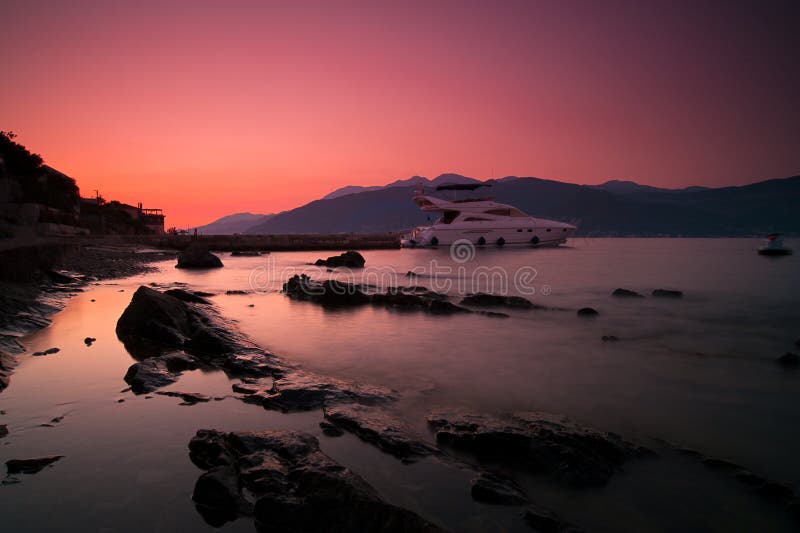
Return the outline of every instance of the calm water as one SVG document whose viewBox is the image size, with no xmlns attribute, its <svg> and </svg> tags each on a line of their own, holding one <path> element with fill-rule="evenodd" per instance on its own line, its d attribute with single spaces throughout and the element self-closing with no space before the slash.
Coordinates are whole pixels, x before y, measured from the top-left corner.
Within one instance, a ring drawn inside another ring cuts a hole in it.
<svg viewBox="0 0 800 533">
<path fill-rule="evenodd" d="M 376 284 L 425 285 L 448 292 L 456 303 L 463 292 L 492 289 L 525 296 L 552 310 L 510 311 L 508 320 L 474 315 L 442 317 L 372 308 L 330 310 L 308 303 L 291 301 L 278 290 L 292 272 L 307 270 L 315 277 L 347 277 L 346 273 L 311 270 L 305 263 L 330 254 L 315 252 L 279 253 L 252 259 L 222 256 L 226 268 L 202 272 L 177 271 L 171 262 L 160 264 L 158 273 L 94 286 L 74 297 L 48 328 L 23 339 L 30 352 L 57 346 L 62 352 L 45 358 L 23 355 L 9 389 L 0 395 L 0 420 L 12 433 L 0 443 L 0 460 L 62 453 L 66 459 L 17 485 L 0 486 L 0 517 L 16 531 L 199 531 L 210 528 L 195 511 L 189 496 L 200 472 L 188 460 L 187 443 L 198 427 L 234 430 L 293 428 L 317 434 L 325 451 L 366 478 L 387 500 L 414 510 L 453 530 L 525 530 L 516 509 L 478 505 L 469 499 L 469 473 L 430 459 L 408 467 L 350 436 L 334 439 L 319 434 L 320 412 L 282 415 L 231 399 L 184 408 L 173 398 L 132 396 L 122 378 L 133 361 L 113 334 L 115 324 L 139 284 L 180 282 L 218 295 L 211 299 L 256 342 L 294 362 L 325 374 L 396 388 L 403 398 L 393 409 L 425 436 L 424 416 L 433 407 L 459 405 L 490 413 L 529 409 L 549 411 L 659 447 L 652 439 L 659 438 L 732 460 L 766 476 L 800 485 L 800 372 L 785 371 L 772 361 L 792 347 L 800 332 L 800 257 L 770 259 L 755 255 L 756 239 L 577 239 L 561 249 L 483 249 L 461 264 L 446 250 L 365 251 L 368 267 L 356 280 Z M 792 531 L 780 509 L 761 501 L 733 481 L 663 448 L 659 459 L 630 463 L 604 490 L 571 491 L 534 478 L 523 480 L 534 500 L 592 531 Z M 171 389 L 217 395 L 230 394 L 230 383 L 222 373 L 187 373 Z M 680 300 L 649 298 L 654 288 L 680 289 L 686 295 Z M 610 293 L 619 286 L 649 295 L 643 299 L 610 298 Z M 594 306 L 601 316 L 589 320 L 576 317 L 576 308 Z M 252 523 L 241 519 L 223 528 L 227 531 L 253 531 Z M 65 419 L 51 428 L 39 425 L 64 414 Z M 225 290 L 251 290 L 257 293 L 226 296 Z M 618 335 L 619 343 L 601 342 L 601 335 Z M 86 335 L 99 339 L 91 348 L 82 343 Z M 405 273 L 411 270 L 424 274 L 411 282 Z"/>
</svg>

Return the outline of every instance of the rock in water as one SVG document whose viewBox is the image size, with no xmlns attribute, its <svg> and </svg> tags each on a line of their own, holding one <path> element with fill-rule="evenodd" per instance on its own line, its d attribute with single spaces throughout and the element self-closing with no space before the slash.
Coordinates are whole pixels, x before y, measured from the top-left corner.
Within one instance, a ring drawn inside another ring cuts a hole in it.
<svg viewBox="0 0 800 533">
<path fill-rule="evenodd" d="M 629 459 L 642 456 L 652 452 L 623 440 L 619 436 L 579 425 L 565 418 L 541 412 L 521 412 L 508 419 L 469 413 L 438 411 L 428 416 L 428 423 L 435 431 L 438 444 L 475 454 L 478 458 L 501 462 L 512 468 L 523 467 L 532 472 L 543 474 L 575 486 L 601 486 Z"/>
<path fill-rule="evenodd" d="M 43 351 L 34 352 L 32 355 L 35 356 L 44 356 L 53 354 L 57 353 L 61 350 L 55 346 L 54 348 L 50 348 Z"/>
<path fill-rule="evenodd" d="M 683 295 L 682 291 L 674 290 L 660 289 L 656 289 L 652 291 L 652 296 L 656 297 L 677 298 L 681 298 Z"/>
<path fill-rule="evenodd" d="M 164 293 L 180 300 L 187 302 L 209 305 L 211 302 L 196 293 L 191 292 L 181 289 L 171 289 L 164 291 Z"/>
<path fill-rule="evenodd" d="M 198 480 L 192 497 L 205 517 L 207 511 L 215 511 L 214 517 L 247 514 L 251 509 L 258 530 L 315 532 L 340 531 L 364 531 L 388 533 L 418 531 L 441 531 L 438 527 L 409 511 L 384 502 L 364 480 L 323 453 L 316 438 L 308 434 L 291 431 L 272 431 L 237 433 L 223 433 L 213 430 L 199 430 L 189 445 L 191 461 L 206 472 Z M 244 495 L 244 491 L 256 501 L 253 506 Z"/>
<path fill-rule="evenodd" d="M 182 252 L 178 254 L 177 263 L 176 268 L 197 269 L 219 268 L 224 266 L 219 258 L 210 252 L 206 246 L 198 242 L 193 242 Z"/>
<path fill-rule="evenodd" d="M 607 342 L 615 342 L 619 340 L 618 336 L 612 335 L 603 335 L 601 338 L 602 341 Z"/>
<path fill-rule="evenodd" d="M 484 307 L 504 307 L 522 309 L 543 309 L 544 307 L 533 304 L 532 302 L 522 297 L 516 296 L 508 296 L 483 293 L 476 293 L 468 295 L 461 300 L 461 305 L 468 305 Z"/>
<path fill-rule="evenodd" d="M 0 438 L 2 438 L 6 437 L 9 433 L 7 427 L 8 426 L 4 424 L 0 424 Z"/>
<path fill-rule="evenodd" d="M 505 479 L 490 473 L 481 473 L 475 478 L 471 480 L 471 494 L 474 500 L 485 503 L 503 505 L 520 505 L 528 502 L 528 498 L 516 484 L 511 479 Z"/>
<path fill-rule="evenodd" d="M 583 530 L 567 522 L 553 512 L 534 505 L 527 507 L 523 514 L 523 518 L 527 525 L 539 533 L 582 533 Z"/>
<path fill-rule="evenodd" d="M 618 288 L 613 291 L 612 296 L 617 297 L 626 297 L 639 298 L 643 298 L 643 295 L 634 291 L 622 288 Z"/>
<path fill-rule="evenodd" d="M 340 404 L 323 409 L 326 420 L 338 427 L 354 434 L 364 441 L 376 445 L 379 449 L 396 457 L 404 462 L 409 463 L 438 452 L 434 447 L 424 442 L 418 437 L 413 435 L 403 422 L 378 409 L 374 408 L 350 404 Z"/>
<path fill-rule="evenodd" d="M 8 474 L 34 474 L 39 472 L 48 466 L 63 458 L 63 456 L 49 456 L 27 459 L 13 459 L 5 462 Z"/>
<path fill-rule="evenodd" d="M 776 363 L 784 367 L 789 368 L 795 368 L 800 366 L 800 355 L 789 352 L 786 352 L 785 354 L 776 359 Z"/>
<path fill-rule="evenodd" d="M 590 307 L 585 307 L 578 310 L 577 313 L 578 316 L 587 317 L 591 317 L 599 315 L 598 311 Z"/>
<path fill-rule="evenodd" d="M 326 266 L 332 268 L 340 267 L 357 268 L 362 268 L 365 264 L 365 259 L 359 252 L 350 250 L 343 253 L 338 256 L 332 256 L 325 259 L 318 259 L 314 264 L 317 266 Z"/>
</svg>

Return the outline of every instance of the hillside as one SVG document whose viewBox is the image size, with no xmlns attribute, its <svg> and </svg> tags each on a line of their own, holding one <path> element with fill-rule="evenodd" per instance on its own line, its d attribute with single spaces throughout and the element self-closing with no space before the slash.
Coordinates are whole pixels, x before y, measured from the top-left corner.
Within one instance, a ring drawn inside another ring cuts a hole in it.
<svg viewBox="0 0 800 533">
<path fill-rule="evenodd" d="M 250 228 L 260 223 L 267 221 L 272 215 L 256 214 L 246 212 L 228 215 L 218 219 L 210 223 L 196 228 L 198 234 L 205 235 L 229 235 L 239 233 L 243 233 Z"/>
<path fill-rule="evenodd" d="M 800 204 L 800 175 L 790 178 L 770 180 L 739 187 L 708 189 L 697 187 L 673 190 L 625 184 L 620 192 L 606 190 L 602 187 L 578 185 L 543 179 L 510 177 L 492 181 L 491 193 L 497 201 L 514 205 L 535 216 L 571 222 L 578 225 L 580 235 L 659 236 L 720 236 L 759 235 L 774 231 L 800 234 L 800 218 L 796 214 L 796 206 Z M 250 228 L 246 233 L 293 233 L 372 232 L 399 231 L 428 223 L 428 214 L 421 212 L 411 200 L 415 185 L 390 185 L 383 188 L 315 201 L 275 216 Z M 424 180 L 428 185 L 475 180 L 455 175 L 444 175 L 430 181 Z"/>
</svg>

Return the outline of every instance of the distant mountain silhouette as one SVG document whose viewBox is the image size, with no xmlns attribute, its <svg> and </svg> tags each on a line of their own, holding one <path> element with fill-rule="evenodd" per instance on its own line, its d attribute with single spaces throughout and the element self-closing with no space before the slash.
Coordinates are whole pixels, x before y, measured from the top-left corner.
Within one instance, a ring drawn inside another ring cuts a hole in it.
<svg viewBox="0 0 800 533">
<path fill-rule="evenodd" d="M 245 212 L 225 216 L 206 225 L 197 227 L 198 234 L 206 235 L 228 235 L 238 233 L 244 233 L 253 226 L 266 221 L 274 215 L 253 214 Z"/>
<path fill-rule="evenodd" d="M 398 180 L 384 186 L 365 186 L 349 185 L 336 190 L 323 197 L 322 199 L 332 199 L 347 195 L 384 189 L 388 188 L 416 186 L 423 185 L 433 187 L 449 183 L 451 184 L 472 183 L 480 181 L 478 180 L 456 174 L 443 174 L 432 180 L 430 180 L 424 177 L 416 176 L 403 180 Z"/>
<path fill-rule="evenodd" d="M 800 201 L 800 176 L 765 181 L 738 187 L 712 188 L 693 187 L 675 190 L 645 186 L 630 182 L 611 182 L 601 185 L 579 185 L 528 177 L 520 178 L 510 176 L 488 182 L 494 187 L 475 191 L 479 195 L 492 195 L 497 201 L 514 205 L 534 216 L 576 223 L 580 235 L 613 236 L 725 236 L 760 235 L 775 231 L 800 234 L 800 219 L 796 211 Z M 400 231 L 428 223 L 436 214 L 421 212 L 411 199 L 414 190 L 421 181 L 430 192 L 437 184 L 464 183 L 480 181 L 455 174 L 444 174 L 432 180 L 416 177 L 399 181 L 380 188 L 316 201 L 261 221 L 248 229 L 246 233 L 300 233 L 377 232 Z M 449 199 L 453 193 L 431 193 Z"/>
</svg>

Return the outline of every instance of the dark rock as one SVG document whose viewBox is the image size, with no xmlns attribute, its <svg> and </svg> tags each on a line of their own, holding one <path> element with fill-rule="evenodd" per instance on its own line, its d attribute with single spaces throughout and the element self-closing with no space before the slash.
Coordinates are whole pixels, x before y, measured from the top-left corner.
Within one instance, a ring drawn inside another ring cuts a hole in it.
<svg viewBox="0 0 800 533">
<path fill-rule="evenodd" d="M 476 313 L 481 315 L 490 317 L 495 318 L 510 318 L 510 315 L 509 315 L 505 313 L 490 311 L 477 311 Z"/>
<path fill-rule="evenodd" d="M 652 296 L 657 297 L 676 298 L 680 298 L 684 295 L 682 291 L 674 290 L 660 289 L 656 289 L 652 291 Z"/>
<path fill-rule="evenodd" d="M 200 291 L 192 291 L 192 294 L 204 298 L 215 296 L 215 294 L 210 292 Z"/>
<path fill-rule="evenodd" d="M 577 314 L 578 316 L 589 317 L 597 316 L 599 314 L 598 311 L 590 307 L 586 307 L 578 309 Z"/>
<path fill-rule="evenodd" d="M 528 498 L 516 484 L 512 480 L 503 478 L 490 473 L 482 473 L 471 480 L 471 494 L 473 499 L 483 503 L 503 505 L 521 505 L 528 502 Z"/>
<path fill-rule="evenodd" d="M 92 337 L 86 337 L 84 340 L 85 345 L 87 346 L 91 346 L 97 339 Z"/>
<path fill-rule="evenodd" d="M 180 289 L 177 288 L 164 291 L 163 295 L 164 294 L 168 295 L 183 301 L 188 302 L 207 305 L 212 303 L 195 293 Z"/>
<path fill-rule="evenodd" d="M 325 259 L 318 259 L 314 264 L 317 266 L 325 266 L 333 268 L 339 267 L 358 268 L 364 267 L 365 263 L 364 257 L 358 251 L 347 251 L 337 256 L 332 256 Z"/>
<path fill-rule="evenodd" d="M 231 252 L 231 256 L 236 257 L 256 257 L 261 255 L 260 251 L 248 250 L 236 250 Z"/>
<path fill-rule="evenodd" d="M 408 463 L 437 452 L 434 447 L 424 442 L 418 437 L 413 435 L 410 430 L 403 422 L 376 408 L 349 404 L 341 404 L 324 408 L 324 417 L 334 425 L 357 436 L 363 441 L 373 444 L 383 451 Z"/>
<path fill-rule="evenodd" d="M 800 355 L 789 352 L 787 352 L 775 360 L 777 364 L 787 368 L 795 368 L 800 366 Z"/>
<path fill-rule="evenodd" d="M 602 341 L 609 342 L 613 342 L 620 341 L 618 337 L 614 335 L 603 335 L 601 338 Z"/>
<path fill-rule="evenodd" d="M 117 403 L 124 403 L 125 401 L 125 399 L 119 399 L 118 398 Z"/>
<path fill-rule="evenodd" d="M 353 382 L 323 376 L 299 369 L 291 369 L 282 376 L 274 380 L 258 381 L 251 383 L 234 385 L 233 391 L 243 393 L 241 399 L 246 402 L 259 404 L 268 409 L 273 409 L 286 412 L 316 409 L 336 404 L 353 402 L 371 405 L 383 404 L 396 399 L 396 392 L 386 388 L 364 385 Z"/>
<path fill-rule="evenodd" d="M 37 473 L 64 457 L 59 455 L 57 456 L 49 456 L 27 459 L 13 459 L 5 462 L 8 474 L 33 474 Z"/>
<path fill-rule="evenodd" d="M 55 348 L 50 348 L 43 351 L 35 352 L 31 355 L 36 356 L 44 356 L 54 354 L 59 352 L 60 350 L 59 348 L 53 347 Z"/>
<path fill-rule="evenodd" d="M 307 275 L 293 275 L 283 286 L 283 290 L 289 297 L 299 300 L 311 301 L 323 305 L 336 307 L 364 305 L 370 303 L 370 297 L 362 291 L 357 285 L 331 280 L 327 280 L 320 282 L 311 280 Z"/>
<path fill-rule="evenodd" d="M 199 467 L 207 471 L 196 484 L 193 498 L 207 510 L 214 510 L 231 515 L 246 513 L 251 506 L 245 493 L 255 500 L 252 510 L 257 530 L 318 532 L 327 531 L 374 531 L 387 533 L 417 531 L 439 531 L 438 527 L 411 512 L 384 502 L 364 480 L 323 453 L 316 438 L 307 434 L 289 431 L 270 431 L 247 433 L 223 433 L 212 430 L 199 430 L 189 444 L 191 460 Z"/>
<path fill-rule="evenodd" d="M 613 291 L 612 296 L 617 297 L 642 298 L 644 296 L 634 291 L 622 288 L 618 288 Z"/>
<path fill-rule="evenodd" d="M 530 505 L 523 514 L 523 518 L 525 522 L 539 533 L 581 533 L 583 530 L 567 522 L 553 512 L 542 508 L 538 506 Z"/>
<path fill-rule="evenodd" d="M 544 309 L 544 306 L 535 305 L 530 301 L 522 297 L 516 296 L 510 296 L 481 293 L 469 294 L 461 300 L 460 304 L 483 307 L 505 307 L 519 309 Z"/>
<path fill-rule="evenodd" d="M 224 265 L 217 256 L 209 252 L 208 248 L 198 242 L 193 242 L 182 252 L 178 254 L 176 268 L 197 269 L 219 268 Z"/>
<path fill-rule="evenodd" d="M 319 426 L 322 430 L 324 434 L 331 437 L 335 437 L 342 436 L 344 433 L 342 429 L 331 423 L 323 420 L 323 421 L 319 422 Z"/>
<path fill-rule="evenodd" d="M 474 454 L 479 458 L 502 462 L 513 468 L 522 467 L 534 473 L 540 473 L 575 486 L 603 485 L 626 460 L 647 455 L 651 451 L 625 441 L 616 435 L 581 426 L 565 418 L 538 412 L 521 412 L 508 419 L 476 414 L 442 411 L 429 414 L 428 423 L 435 431 L 438 444 Z"/>
<path fill-rule="evenodd" d="M 173 372 L 169 370 L 166 364 L 162 359 L 154 357 L 131 365 L 124 376 L 124 381 L 130 385 L 133 392 L 139 394 L 150 392 L 162 387 L 173 383 L 177 380 L 179 373 Z"/>
<path fill-rule="evenodd" d="M 155 394 L 166 396 L 179 398 L 183 400 L 182 405 L 194 405 L 198 403 L 210 402 L 211 398 L 205 395 L 198 393 L 189 393 L 173 391 L 159 391 Z"/>
<path fill-rule="evenodd" d="M 2 438 L 6 437 L 9 433 L 7 427 L 8 426 L 4 424 L 0 424 L 0 438 Z"/>
<path fill-rule="evenodd" d="M 227 290 L 226 293 L 228 295 L 246 295 L 250 293 L 249 291 L 245 290 Z"/>
</svg>

